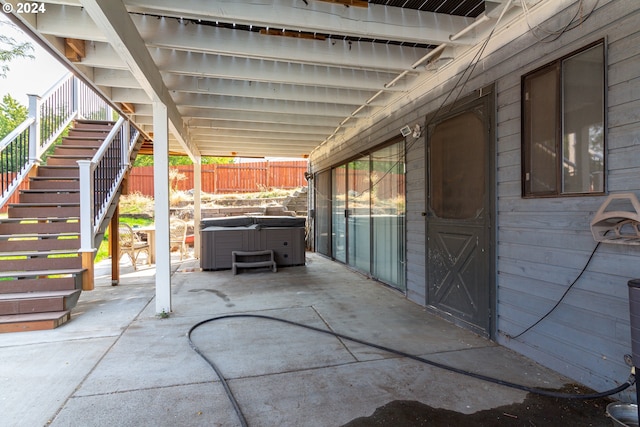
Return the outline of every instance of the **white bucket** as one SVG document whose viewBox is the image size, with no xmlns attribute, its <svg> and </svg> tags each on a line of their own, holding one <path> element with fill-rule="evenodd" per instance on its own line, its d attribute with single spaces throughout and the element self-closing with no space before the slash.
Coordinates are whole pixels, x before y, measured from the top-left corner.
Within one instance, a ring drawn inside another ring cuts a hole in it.
<svg viewBox="0 0 640 427">
<path fill-rule="evenodd" d="M 614 426 L 617 427 L 639 427 L 638 418 L 638 408 L 637 404 L 615 402 L 607 405 L 606 411 L 607 415 L 611 418 Z"/>
</svg>

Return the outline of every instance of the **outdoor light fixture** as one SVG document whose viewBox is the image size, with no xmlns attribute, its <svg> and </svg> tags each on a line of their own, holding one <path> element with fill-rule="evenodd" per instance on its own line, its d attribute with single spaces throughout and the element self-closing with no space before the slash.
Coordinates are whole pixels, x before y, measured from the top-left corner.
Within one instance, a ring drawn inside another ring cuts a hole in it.
<svg viewBox="0 0 640 427">
<path fill-rule="evenodd" d="M 421 136 L 422 129 L 420 125 L 421 124 L 415 124 L 412 129 L 409 125 L 406 125 L 400 129 L 400 131 L 403 137 L 407 137 L 407 136 L 411 135 L 415 138 L 417 138 Z"/>
</svg>

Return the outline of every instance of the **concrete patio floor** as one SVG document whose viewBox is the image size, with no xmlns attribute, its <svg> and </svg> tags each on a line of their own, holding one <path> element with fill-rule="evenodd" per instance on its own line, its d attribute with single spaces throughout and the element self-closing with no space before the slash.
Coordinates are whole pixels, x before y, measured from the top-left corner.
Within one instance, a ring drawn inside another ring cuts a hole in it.
<svg viewBox="0 0 640 427">
<path fill-rule="evenodd" d="M 55 330 L 0 335 L 0 426 L 236 426 L 240 423 L 213 369 L 190 347 L 186 334 L 194 324 L 210 318 L 229 314 L 248 313 L 279 317 L 352 336 L 460 368 L 535 387 L 557 389 L 571 381 L 485 339 L 435 317 L 394 290 L 317 255 L 308 253 L 306 266 L 280 268 L 276 274 L 265 269 L 247 270 L 235 276 L 229 271 L 201 272 L 198 260 L 175 261 L 172 270 L 172 312 L 169 318 L 159 318 L 155 312 L 155 267 L 142 266 L 136 271 L 123 259 L 120 286 L 111 286 L 110 261 L 98 264 L 95 291 L 83 292 L 70 322 Z M 395 401 L 412 401 L 465 414 L 523 402 L 528 393 L 460 375 L 345 340 L 273 321 L 256 319 L 230 318 L 204 324 L 193 331 L 193 341 L 209 359 L 214 360 L 227 379 L 250 426 L 341 426 L 359 417 L 370 416 L 376 409 Z M 610 423 L 603 412 L 601 421 Z"/>
</svg>

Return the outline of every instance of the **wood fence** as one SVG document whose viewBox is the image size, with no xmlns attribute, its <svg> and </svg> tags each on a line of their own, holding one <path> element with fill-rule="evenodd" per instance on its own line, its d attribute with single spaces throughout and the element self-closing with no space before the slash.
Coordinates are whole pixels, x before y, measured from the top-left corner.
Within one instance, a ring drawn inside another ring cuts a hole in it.
<svg viewBox="0 0 640 427">
<path fill-rule="evenodd" d="M 292 189 L 308 185 L 304 175 L 307 170 L 307 161 L 267 161 L 265 162 L 253 162 L 247 163 L 202 165 L 202 191 L 215 194 L 228 193 L 257 192 L 275 188 L 284 189 Z M 128 189 L 129 193 L 138 192 L 144 195 L 153 197 L 154 193 L 153 172 L 153 166 L 132 168 L 128 181 Z M 193 179 L 194 175 L 193 166 L 170 166 L 184 179 L 173 179 L 171 183 L 172 188 L 183 191 L 194 189 Z M 19 203 L 19 189 L 28 189 L 28 181 L 24 181 L 19 188 L 0 209 L 0 213 L 6 213 L 9 203 Z"/>
<path fill-rule="evenodd" d="M 264 162 L 254 162 L 227 164 L 216 164 L 202 165 L 201 172 L 201 183 L 203 192 L 215 194 L 230 193 L 255 192 L 263 191 L 275 188 L 284 189 L 292 189 L 308 185 L 304 175 L 307 170 L 307 161 L 266 161 Z M 130 193 L 137 192 L 149 196 L 153 196 L 153 166 L 132 168 L 128 181 L 128 189 Z M 170 184 L 173 189 L 181 191 L 194 189 L 194 167 L 190 166 L 170 166 L 174 173 L 170 173 L 172 179 Z"/>
</svg>

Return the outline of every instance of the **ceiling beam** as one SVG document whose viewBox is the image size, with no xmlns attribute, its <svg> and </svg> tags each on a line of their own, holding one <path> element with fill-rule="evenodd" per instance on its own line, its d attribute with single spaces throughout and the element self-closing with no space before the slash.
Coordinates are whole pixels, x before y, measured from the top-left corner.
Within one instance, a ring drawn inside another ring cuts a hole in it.
<svg viewBox="0 0 640 427">
<path fill-rule="evenodd" d="M 187 21 L 181 23 L 179 19 L 137 15 L 129 15 L 148 46 L 243 57 L 268 59 L 302 63 L 375 70 L 387 70 L 402 71 L 428 52 L 423 48 L 406 47 L 390 44 L 349 41 L 333 38 L 322 41 L 263 35 L 257 32 L 239 31 L 226 28 L 201 25 Z M 37 28 L 40 33 L 68 38 L 71 33 L 74 38 L 90 41 L 107 42 L 105 35 L 80 7 L 51 5 L 45 13 L 37 19 Z"/>
<path fill-rule="evenodd" d="M 458 32 L 474 21 L 474 19 L 438 13 L 373 4 L 368 4 L 369 8 L 350 7 L 318 1 L 296 2 L 280 0 L 259 3 L 234 0 L 225 0 L 213 2 L 203 2 L 199 0 L 125 0 L 127 9 L 132 12 L 158 14 L 213 22 L 217 21 L 267 27 L 272 28 L 340 35 L 412 43 L 440 44 L 449 42 L 448 36 Z M 39 15 L 38 19 L 46 19 L 49 24 L 55 24 L 56 19 L 61 18 L 66 20 L 67 24 L 75 27 L 84 25 L 84 21 L 76 19 L 67 12 L 59 16 L 57 11 L 62 6 L 81 6 L 81 0 L 47 0 L 47 14 Z M 505 0 L 492 0 L 487 3 L 504 3 Z M 77 37 L 87 39 L 91 37 Z"/>
<path fill-rule="evenodd" d="M 278 133 L 299 133 L 319 135 L 326 135 L 334 130 L 333 126 L 290 125 L 283 127 L 277 124 L 269 123 L 254 123 L 248 126 L 245 122 L 211 119 L 190 119 L 187 123 L 190 129 L 194 129 L 196 132 L 202 129 L 206 130 L 211 129 L 215 131 L 220 130 L 244 131 Z"/>
<path fill-rule="evenodd" d="M 249 141 L 254 140 L 266 140 L 281 141 L 277 145 L 285 144 L 291 141 L 295 142 L 306 141 L 313 143 L 317 145 L 324 140 L 324 136 L 304 133 L 287 133 L 279 131 L 277 132 L 260 132 L 253 130 L 240 130 L 218 129 L 200 129 L 191 129 L 190 136 L 196 140 L 201 138 L 206 139 L 237 138 L 245 139 Z"/>
<path fill-rule="evenodd" d="M 151 99 L 160 101 L 166 106 L 169 120 L 169 124 L 173 134 L 180 142 L 187 153 L 194 160 L 199 154 L 197 147 L 189 141 L 181 116 L 176 106 L 163 83 L 161 75 L 138 32 L 122 2 L 118 0 L 81 0 L 82 5 L 93 20 L 103 32 L 120 57 L 125 63 Z"/>
<path fill-rule="evenodd" d="M 238 111 L 209 109 L 205 110 L 197 108 L 187 108 L 180 107 L 182 114 L 185 119 L 192 118 L 199 118 L 246 122 L 255 123 L 273 123 L 283 125 L 298 125 L 321 126 L 333 126 L 334 128 L 339 124 L 340 120 L 333 117 L 322 117 L 310 115 L 298 115 L 284 114 L 261 112 L 262 113 Z"/>
<path fill-rule="evenodd" d="M 182 107 L 194 107 L 219 110 L 229 110 L 249 112 L 266 112 L 296 115 L 300 114 L 339 118 L 341 119 L 350 114 L 355 109 L 351 106 L 333 104 L 317 103 L 312 100 L 307 102 L 299 101 L 281 101 L 264 99 L 233 97 L 203 94 L 196 94 L 180 92 L 174 94 L 173 98 L 176 103 Z"/>
<path fill-rule="evenodd" d="M 126 0 L 128 10 L 143 13 L 152 13 L 178 17 L 269 27 L 282 29 L 331 34 L 415 43 L 441 44 L 449 42 L 449 35 L 455 34 L 474 21 L 470 18 L 372 4 L 367 8 L 346 7 L 322 2 L 307 2 L 284 0 L 253 2 L 230 0 L 221 0 L 214 2 L 203 2 L 199 0 Z"/>
<path fill-rule="evenodd" d="M 338 39 L 315 40 L 268 36 L 256 32 L 242 31 L 187 22 L 181 23 L 178 19 L 170 18 L 159 19 L 149 16 L 133 15 L 132 19 L 148 46 L 208 53 L 214 53 L 227 56 L 257 58 L 308 64 L 322 64 L 328 66 L 345 67 L 372 70 L 403 71 L 429 51 L 422 48 L 407 47 L 380 43 L 350 41 Z"/>
<path fill-rule="evenodd" d="M 387 83 L 396 77 L 398 73 L 365 71 L 354 69 L 290 63 L 246 58 L 234 58 L 211 54 L 195 53 L 157 48 L 146 50 L 155 69 L 167 73 L 196 75 L 202 77 L 286 84 L 367 91 L 379 91 Z M 98 68 L 110 68 L 123 69 L 130 68 L 131 64 L 117 55 L 113 47 L 105 43 L 93 42 L 81 64 Z M 399 91 L 406 90 L 407 86 L 401 80 L 388 91 Z M 163 87 L 164 83 L 160 80 Z"/>
<path fill-rule="evenodd" d="M 205 145 L 224 144 L 223 146 L 235 149 L 241 146 L 244 148 L 261 148 L 267 152 L 272 148 L 286 148 L 290 149 L 301 148 L 305 151 L 313 149 L 321 143 L 321 140 L 287 140 L 283 141 L 278 138 L 272 139 L 268 138 L 258 139 L 237 135 L 239 136 L 200 136 L 197 138 L 199 145 Z"/>
<path fill-rule="evenodd" d="M 100 68 L 95 68 L 93 71 L 93 80 L 95 84 L 102 86 L 107 86 L 115 88 L 140 89 L 142 88 L 140 83 L 129 70 Z"/>
<path fill-rule="evenodd" d="M 341 88 L 326 88 L 278 83 L 247 81 L 200 77 L 166 73 L 162 75 L 169 91 L 196 93 L 226 96 L 235 96 L 288 101 L 312 101 L 356 106 L 361 105 L 361 100 L 370 98 L 376 91 L 353 90 Z M 379 104 L 374 101 L 373 105 Z"/>
</svg>

